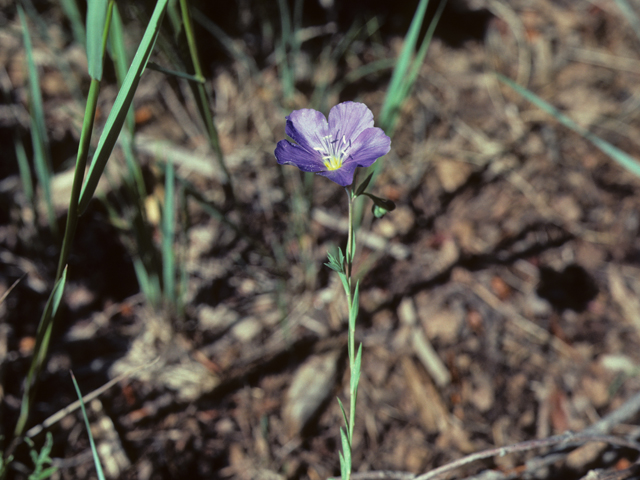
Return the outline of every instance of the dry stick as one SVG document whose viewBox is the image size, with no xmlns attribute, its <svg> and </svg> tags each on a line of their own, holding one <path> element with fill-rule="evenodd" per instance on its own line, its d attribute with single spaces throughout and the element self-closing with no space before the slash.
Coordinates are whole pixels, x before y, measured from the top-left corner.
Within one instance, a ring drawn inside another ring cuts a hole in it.
<svg viewBox="0 0 640 480">
<path fill-rule="evenodd" d="M 405 472 L 389 471 L 376 471 L 372 472 L 351 473 L 351 480 L 413 480 L 416 478 L 415 474 Z M 328 480 L 339 480 L 341 477 L 332 477 Z"/>
<path fill-rule="evenodd" d="M 637 414 L 640 410 L 640 391 L 624 403 L 618 408 L 601 419 L 583 431 L 584 433 L 593 434 L 602 434 L 610 432 L 613 427 L 629 420 Z"/>
<path fill-rule="evenodd" d="M 483 459 L 540 448 L 555 446 L 562 448 L 590 442 L 603 442 L 640 451 L 640 443 L 609 435 L 590 434 L 587 428 L 584 432 L 578 433 L 569 432 L 551 437 L 522 442 L 508 446 L 498 447 L 475 453 L 466 456 L 418 476 L 409 473 L 381 471 L 352 474 L 352 480 L 392 479 L 397 480 L 430 480 L 458 468 Z"/>
<path fill-rule="evenodd" d="M 31 438 L 39 434 L 45 429 L 50 427 L 69 414 L 80 408 L 81 402 L 77 400 L 66 407 L 47 418 L 40 424 L 33 427 L 26 432 L 25 437 Z M 95 390 L 84 396 L 82 400 L 86 404 L 103 393 L 115 384 L 132 375 L 155 364 L 160 358 L 159 356 L 149 363 L 139 366 L 121 374 Z"/>
<path fill-rule="evenodd" d="M 14 281 L 14 282 L 9 288 L 0 298 L 0 305 L 4 302 L 6 298 L 17 285 L 24 279 L 27 274 L 27 272 L 25 272 L 21 277 Z"/>
<path fill-rule="evenodd" d="M 617 409 L 607 415 L 581 432 L 586 435 L 593 435 L 604 434 L 610 432 L 614 426 L 618 425 L 634 417 L 640 410 L 640 391 L 624 403 Z M 527 471 L 533 471 L 552 464 L 563 457 L 564 453 L 553 453 L 553 452 L 543 458 L 539 458 L 533 459 L 527 462 Z"/>
<path fill-rule="evenodd" d="M 496 456 L 503 456 L 510 453 L 522 452 L 543 447 L 556 446 L 563 448 L 589 442 L 604 442 L 640 451 L 640 443 L 635 442 L 609 435 L 601 435 L 586 433 L 578 433 L 566 432 L 566 433 L 543 439 L 539 439 L 523 442 L 508 446 L 495 448 L 472 454 L 416 477 L 414 480 L 429 480 L 447 472 L 478 460 Z"/>
</svg>

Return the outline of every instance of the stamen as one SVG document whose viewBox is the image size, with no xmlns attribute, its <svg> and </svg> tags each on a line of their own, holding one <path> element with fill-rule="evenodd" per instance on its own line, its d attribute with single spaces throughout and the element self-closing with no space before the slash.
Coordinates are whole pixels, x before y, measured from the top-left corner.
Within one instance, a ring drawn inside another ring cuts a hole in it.
<svg viewBox="0 0 640 480">
<path fill-rule="evenodd" d="M 341 168 L 345 159 L 349 156 L 347 152 L 351 145 L 351 140 L 347 141 L 344 135 L 342 137 L 342 141 L 333 139 L 333 136 L 329 135 L 322 138 L 322 147 L 315 147 L 314 150 L 318 151 L 322 156 L 323 162 L 326 168 L 331 171 Z"/>
</svg>

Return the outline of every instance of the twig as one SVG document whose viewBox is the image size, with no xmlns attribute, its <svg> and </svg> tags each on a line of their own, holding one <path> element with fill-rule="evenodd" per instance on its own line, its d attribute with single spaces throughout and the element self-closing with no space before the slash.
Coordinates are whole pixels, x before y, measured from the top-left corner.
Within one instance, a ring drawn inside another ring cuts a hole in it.
<svg viewBox="0 0 640 480">
<path fill-rule="evenodd" d="M 50 427 L 69 414 L 80 408 L 80 400 L 77 400 L 49 417 L 40 424 L 33 427 L 26 432 L 25 437 L 31 438 L 37 435 L 45 429 Z M 86 404 L 103 393 L 115 384 L 132 375 L 155 364 L 161 357 L 157 357 L 156 359 L 149 363 L 135 368 L 121 374 L 95 390 L 84 396 L 82 401 Z"/>
<path fill-rule="evenodd" d="M 406 472 L 390 471 L 376 471 L 370 472 L 351 473 L 351 480 L 413 480 L 416 478 L 415 474 L 410 473 Z M 330 477 L 329 480 L 340 480 L 340 477 Z"/>
<path fill-rule="evenodd" d="M 552 446 L 564 443 L 574 438 L 574 433 L 569 432 L 564 434 L 546 438 L 527 441 L 512 445 L 503 447 L 498 447 L 479 452 L 474 453 L 449 463 L 419 476 L 415 477 L 415 480 L 428 480 L 437 477 L 442 474 L 474 462 L 480 460 L 496 456 L 503 456 L 509 453 L 527 451 L 532 449 Z"/>
<path fill-rule="evenodd" d="M 589 427 L 588 427 L 582 432 L 589 434 L 602 434 L 610 432 L 613 427 L 629 420 L 637 414 L 640 410 L 640 392 L 629 399 L 618 408 L 601 419 Z"/>
<path fill-rule="evenodd" d="M 29 272 L 25 272 L 21 277 L 14 281 L 14 282 L 5 292 L 0 298 L 0 305 L 4 302 L 6 298 L 11 292 L 25 277 L 28 273 Z"/>
<path fill-rule="evenodd" d="M 600 420 L 584 430 L 582 433 L 586 435 L 594 435 L 605 434 L 611 431 L 613 427 L 622 423 L 634 417 L 640 410 L 640 391 L 628 400 L 617 409 L 607 415 Z M 565 456 L 565 453 L 553 452 L 543 458 L 533 459 L 527 462 L 527 471 L 534 471 L 552 464 Z"/>
<path fill-rule="evenodd" d="M 555 446 L 557 448 L 565 448 L 591 442 L 603 442 L 640 451 L 640 443 L 609 435 L 604 435 L 592 433 L 588 429 L 580 433 L 567 432 L 563 434 L 541 439 L 532 440 L 502 447 L 498 447 L 475 453 L 466 456 L 418 476 L 409 473 L 401 472 L 382 471 L 353 474 L 352 479 L 357 480 L 372 480 L 377 479 L 384 480 L 430 480 L 458 468 L 483 459 L 540 448 Z"/>
</svg>

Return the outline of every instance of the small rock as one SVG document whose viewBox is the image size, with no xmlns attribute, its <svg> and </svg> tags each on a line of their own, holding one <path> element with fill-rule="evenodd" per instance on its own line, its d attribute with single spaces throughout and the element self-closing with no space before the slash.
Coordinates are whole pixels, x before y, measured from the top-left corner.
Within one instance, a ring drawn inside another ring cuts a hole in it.
<svg viewBox="0 0 640 480">
<path fill-rule="evenodd" d="M 422 317 L 422 324 L 429 339 L 433 340 L 438 339 L 444 344 L 454 344 L 458 339 L 458 333 L 464 321 L 463 310 L 458 311 L 447 309 L 437 311 L 426 317 Z"/>
<path fill-rule="evenodd" d="M 300 367 L 295 373 L 287 393 L 283 413 L 283 418 L 287 434 L 291 437 L 299 433 L 305 426 L 332 392 L 336 380 L 337 362 L 340 354 L 339 350 L 320 356 L 313 356 Z"/>
<path fill-rule="evenodd" d="M 439 159 L 435 161 L 435 172 L 444 190 L 450 193 L 456 190 L 463 185 L 464 185 L 473 171 L 473 168 L 471 164 L 449 159 Z"/>
<path fill-rule="evenodd" d="M 221 330 L 227 328 L 238 320 L 239 314 L 223 305 L 217 307 L 213 307 L 208 305 L 204 305 L 198 309 L 197 317 L 200 328 L 204 330 Z"/>
<path fill-rule="evenodd" d="M 232 335 L 238 340 L 242 342 L 249 342 L 262 332 L 263 327 L 260 321 L 253 317 L 247 317 L 234 326 L 231 331 Z"/>
<path fill-rule="evenodd" d="M 586 466 L 596 461 L 608 446 L 605 442 L 590 442 L 578 448 L 570 453 L 567 457 L 566 463 L 569 468 L 576 470 L 582 470 Z"/>
</svg>

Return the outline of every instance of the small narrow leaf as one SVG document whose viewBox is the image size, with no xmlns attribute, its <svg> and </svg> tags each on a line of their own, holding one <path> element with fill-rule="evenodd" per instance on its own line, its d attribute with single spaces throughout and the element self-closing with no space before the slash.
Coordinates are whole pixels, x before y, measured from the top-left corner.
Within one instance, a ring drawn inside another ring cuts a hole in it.
<svg viewBox="0 0 640 480">
<path fill-rule="evenodd" d="M 61 301 L 62 299 L 66 282 L 67 268 L 65 268 L 61 277 L 55 286 L 53 294 L 53 306 L 51 316 L 55 317 Z"/>
<path fill-rule="evenodd" d="M 348 478 L 348 472 L 349 474 L 347 467 L 343 453 L 339 450 L 339 459 L 340 463 L 341 479 L 343 480 L 347 480 Z"/>
<path fill-rule="evenodd" d="M 351 386 L 350 384 L 351 394 L 355 397 L 357 394 L 359 381 L 361 373 L 362 346 L 360 343 L 354 364 L 354 368 L 352 372 L 351 379 Z"/>
<path fill-rule="evenodd" d="M 394 202 L 390 200 L 381 198 L 371 194 L 365 192 L 364 196 L 365 195 L 372 199 L 374 203 L 374 205 L 381 209 L 385 211 L 385 213 L 395 210 L 396 206 Z"/>
<path fill-rule="evenodd" d="M 66 266 L 60 278 L 56 283 L 48 299 L 46 304 L 36 332 L 36 341 L 34 351 L 28 373 L 24 383 L 24 390 L 21 402 L 20 413 L 15 427 L 14 434 L 15 437 L 21 436 L 24 431 L 29 415 L 36 383 L 36 379 L 39 375 L 45 360 L 48 349 L 54 318 L 60 303 L 66 282 L 67 267 Z"/>
<path fill-rule="evenodd" d="M 329 262 L 323 264 L 326 265 L 326 266 L 339 273 L 343 273 L 342 272 L 341 268 L 337 265 L 333 263 Z"/>
<path fill-rule="evenodd" d="M 355 192 L 356 197 L 360 195 L 365 191 L 369 184 L 373 176 L 373 172 L 371 172 L 365 179 L 357 188 Z"/>
<path fill-rule="evenodd" d="M 324 264 L 339 273 L 344 273 L 345 269 L 344 268 L 344 258 L 342 257 L 342 253 L 339 249 L 338 253 L 338 257 L 329 252 L 327 254 L 329 262 Z"/>
<path fill-rule="evenodd" d="M 343 452 L 346 463 L 350 471 L 351 463 L 351 445 L 346 432 L 344 428 L 341 427 L 340 430 Z"/>
<path fill-rule="evenodd" d="M 342 272 L 338 272 L 340 280 L 341 280 L 346 295 L 349 296 L 349 292 L 350 290 L 348 280 L 346 274 Z"/>
<path fill-rule="evenodd" d="M 359 282 L 357 282 L 354 293 L 352 303 L 349 308 L 349 329 L 353 331 L 355 330 L 355 325 L 358 312 L 359 308 Z"/>
<path fill-rule="evenodd" d="M 348 417 L 347 417 L 345 409 L 343 404 L 339 398 L 337 398 L 341 412 L 342 413 L 345 424 L 345 426 L 348 430 L 349 426 Z"/>
<path fill-rule="evenodd" d="M 202 84 L 206 83 L 205 82 L 205 78 L 201 77 L 170 69 L 168 69 L 154 62 L 148 62 L 147 68 L 164 74 L 170 76 L 174 76 L 178 78 L 182 78 L 190 81 Z"/>
</svg>

